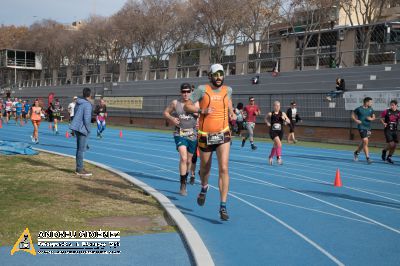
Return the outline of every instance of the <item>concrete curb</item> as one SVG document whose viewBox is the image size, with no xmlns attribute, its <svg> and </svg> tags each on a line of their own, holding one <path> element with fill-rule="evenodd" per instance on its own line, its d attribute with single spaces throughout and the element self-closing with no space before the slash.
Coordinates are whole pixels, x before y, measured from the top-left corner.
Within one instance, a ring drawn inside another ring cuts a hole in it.
<svg viewBox="0 0 400 266">
<path fill-rule="evenodd" d="M 150 186 L 134 177 L 127 174 L 123 172 L 98 162 L 93 161 L 89 160 L 85 160 L 85 162 L 89 163 L 118 175 L 142 189 L 155 198 L 162 206 L 166 210 L 168 214 L 174 221 L 178 227 L 186 242 L 189 248 L 195 264 L 201 266 L 213 266 L 215 265 L 211 256 L 200 236 L 196 230 L 186 218 L 172 202 L 165 196 Z M 36 150 L 66 157 L 75 158 L 75 156 L 70 155 L 51 151 L 43 149 L 37 148 L 33 148 Z"/>
</svg>

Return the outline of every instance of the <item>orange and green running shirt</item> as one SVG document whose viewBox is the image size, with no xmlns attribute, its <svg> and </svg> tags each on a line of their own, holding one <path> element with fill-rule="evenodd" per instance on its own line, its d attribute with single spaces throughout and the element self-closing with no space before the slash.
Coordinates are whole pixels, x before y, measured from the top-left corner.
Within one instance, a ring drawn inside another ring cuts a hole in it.
<svg viewBox="0 0 400 266">
<path fill-rule="evenodd" d="M 217 133 L 229 130 L 229 115 L 228 111 L 229 103 L 232 98 L 232 91 L 231 87 L 226 86 L 222 86 L 218 89 L 214 89 L 209 85 L 202 85 L 193 91 L 190 100 L 194 103 L 198 101 L 201 109 L 213 108 L 215 110 L 209 114 L 200 114 L 199 123 L 199 134 Z"/>
</svg>

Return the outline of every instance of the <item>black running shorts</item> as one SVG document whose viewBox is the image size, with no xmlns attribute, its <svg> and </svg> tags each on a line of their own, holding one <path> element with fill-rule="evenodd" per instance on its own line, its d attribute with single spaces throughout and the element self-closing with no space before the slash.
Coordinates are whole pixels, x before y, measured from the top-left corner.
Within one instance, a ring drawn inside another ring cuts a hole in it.
<svg viewBox="0 0 400 266">
<path fill-rule="evenodd" d="M 384 129 L 384 133 L 386 140 L 387 143 L 392 142 L 398 143 L 398 137 L 397 130 L 394 130 Z"/>
</svg>

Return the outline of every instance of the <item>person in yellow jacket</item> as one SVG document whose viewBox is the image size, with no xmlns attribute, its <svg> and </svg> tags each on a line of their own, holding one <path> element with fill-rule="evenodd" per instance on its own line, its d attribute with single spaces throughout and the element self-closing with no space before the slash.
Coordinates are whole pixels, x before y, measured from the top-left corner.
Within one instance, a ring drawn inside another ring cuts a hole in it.
<svg viewBox="0 0 400 266">
<path fill-rule="evenodd" d="M 222 65 L 218 64 L 213 64 L 210 69 L 209 75 L 210 83 L 205 85 L 201 85 L 193 91 L 189 101 L 184 105 L 184 110 L 189 113 L 200 113 L 198 136 L 198 146 L 200 150 L 200 157 L 201 161 L 200 166 L 201 190 L 198 196 L 197 201 L 198 205 L 203 206 L 205 202 L 208 189 L 208 181 L 210 173 L 213 152 L 216 151 L 219 169 L 220 210 L 220 218 L 225 221 L 229 219 L 227 211 L 226 204 L 229 186 L 229 177 L 228 168 L 230 148 L 231 134 L 229 126 L 229 119 L 236 120 L 236 116 L 233 111 L 232 102 L 232 89 L 224 84 L 224 70 Z M 199 102 L 200 109 L 195 106 L 195 102 Z"/>
</svg>

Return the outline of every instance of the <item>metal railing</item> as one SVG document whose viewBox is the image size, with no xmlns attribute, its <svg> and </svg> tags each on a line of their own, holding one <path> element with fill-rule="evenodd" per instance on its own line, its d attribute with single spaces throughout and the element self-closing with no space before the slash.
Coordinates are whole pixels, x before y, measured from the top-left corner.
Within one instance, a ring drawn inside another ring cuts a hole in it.
<svg viewBox="0 0 400 266">
<path fill-rule="evenodd" d="M 305 49 L 304 54 L 300 54 L 300 50 L 296 48 L 296 54 L 293 56 L 285 56 L 278 53 L 265 53 L 257 55 L 249 54 L 247 60 L 241 61 L 226 60 L 225 62 L 221 63 L 226 71 L 226 75 L 240 75 L 271 72 L 277 66 L 282 66 L 283 61 L 288 62 L 293 66 L 293 70 L 305 70 L 357 66 L 365 66 L 365 54 L 369 55 L 367 61 L 369 65 L 386 64 L 396 64 L 400 56 L 400 43 L 393 43 L 384 47 L 372 46 L 368 51 L 365 49 L 361 49 L 346 51 L 342 51 L 340 47 L 336 47 L 332 49 L 325 47 Z M 90 74 L 75 75 L 68 77 L 64 76 L 55 78 L 35 79 L 22 80 L 17 82 L 17 86 L 24 87 L 51 86 L 70 85 L 93 84 L 109 82 L 127 82 L 145 80 L 172 79 L 180 79 L 201 77 L 205 75 L 210 65 L 193 64 L 195 65 L 182 65 L 157 68 L 143 69 L 133 71 L 129 71 L 128 67 L 121 73 L 112 73 Z M 226 59 L 237 59 L 231 56 Z"/>
</svg>

